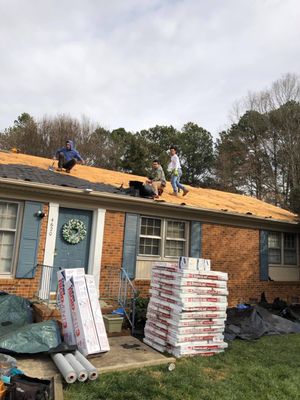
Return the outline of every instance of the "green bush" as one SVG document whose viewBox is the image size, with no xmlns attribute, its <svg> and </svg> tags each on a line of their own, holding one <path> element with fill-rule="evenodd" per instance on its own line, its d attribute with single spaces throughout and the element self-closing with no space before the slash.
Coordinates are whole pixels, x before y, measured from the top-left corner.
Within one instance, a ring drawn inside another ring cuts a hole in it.
<svg viewBox="0 0 300 400">
<path fill-rule="evenodd" d="M 149 299 L 148 297 L 138 297 L 136 298 L 135 307 L 135 331 L 138 333 L 143 334 L 146 321 L 146 316 Z"/>
</svg>

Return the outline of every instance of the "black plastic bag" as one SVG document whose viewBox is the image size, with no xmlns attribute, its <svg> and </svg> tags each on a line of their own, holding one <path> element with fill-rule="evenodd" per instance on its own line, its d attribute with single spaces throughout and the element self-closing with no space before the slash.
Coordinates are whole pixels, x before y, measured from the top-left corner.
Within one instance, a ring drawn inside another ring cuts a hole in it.
<svg viewBox="0 0 300 400">
<path fill-rule="evenodd" d="M 44 380 L 36 378 L 29 377 L 25 375 L 16 375 L 11 377 L 11 382 L 8 386 L 5 398 L 5 400 L 50 400 L 54 398 L 54 385 L 53 380 Z"/>
</svg>

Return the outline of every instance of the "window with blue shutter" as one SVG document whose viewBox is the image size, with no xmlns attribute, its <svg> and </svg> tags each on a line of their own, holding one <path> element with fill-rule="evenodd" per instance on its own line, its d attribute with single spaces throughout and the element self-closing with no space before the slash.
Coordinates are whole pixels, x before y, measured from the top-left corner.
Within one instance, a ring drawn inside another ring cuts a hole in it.
<svg viewBox="0 0 300 400">
<path fill-rule="evenodd" d="M 7 274 L 8 275 L 12 274 L 12 270 L 15 254 L 15 248 L 16 236 L 18 228 L 19 208 L 19 202 L 5 201 L 0 200 L 0 274 L 3 275 Z"/>
<path fill-rule="evenodd" d="M 265 281 L 269 280 L 268 253 L 268 231 L 261 230 L 260 233 L 260 280 Z"/>
<path fill-rule="evenodd" d="M 122 267 L 127 273 L 132 280 L 135 276 L 137 252 L 139 237 L 139 215 L 137 214 L 126 213 L 125 224 L 125 229 L 123 249 Z"/>
<path fill-rule="evenodd" d="M 36 202 L 27 201 L 25 202 L 23 219 L 21 235 L 20 242 L 18 262 L 16 273 L 16 278 L 33 278 L 36 269 L 39 240 L 40 232 L 41 218 L 37 215 L 38 211 L 42 211 L 43 204 Z"/>
<path fill-rule="evenodd" d="M 189 255 L 190 257 L 201 258 L 201 223 L 196 221 L 191 221 L 190 226 L 190 236 L 189 251 Z"/>
</svg>

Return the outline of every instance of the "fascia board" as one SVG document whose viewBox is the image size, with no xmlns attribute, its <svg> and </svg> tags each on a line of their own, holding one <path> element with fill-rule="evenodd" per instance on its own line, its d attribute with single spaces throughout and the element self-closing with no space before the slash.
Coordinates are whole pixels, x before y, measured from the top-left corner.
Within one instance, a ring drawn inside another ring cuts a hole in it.
<svg viewBox="0 0 300 400">
<path fill-rule="evenodd" d="M 81 205 L 95 207 L 102 207 L 110 210 L 128 212 L 133 212 L 147 215 L 199 221 L 208 223 L 235 226 L 247 228 L 273 230 L 278 230 L 290 232 L 300 232 L 300 224 L 296 221 L 292 222 L 288 221 L 257 217 L 252 215 L 244 215 L 239 213 L 227 212 L 209 209 L 159 202 L 137 197 L 94 191 L 88 194 L 82 189 L 56 186 L 38 183 L 13 180 L 5 178 L 0 178 L 0 196 L 8 198 L 16 198 L 24 200 L 33 199 L 45 202 L 56 201 L 62 205 L 71 205 L 76 206 Z"/>
</svg>

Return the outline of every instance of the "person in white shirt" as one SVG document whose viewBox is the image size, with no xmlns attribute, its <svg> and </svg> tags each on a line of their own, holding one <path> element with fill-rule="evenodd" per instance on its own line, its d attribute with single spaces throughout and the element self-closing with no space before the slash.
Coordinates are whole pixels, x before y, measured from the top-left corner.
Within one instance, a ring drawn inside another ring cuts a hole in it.
<svg viewBox="0 0 300 400">
<path fill-rule="evenodd" d="M 189 192 L 185 187 L 185 186 L 180 183 L 180 179 L 182 175 L 181 165 L 180 162 L 179 158 L 177 154 L 177 150 L 176 146 L 171 146 L 170 149 L 171 160 L 168 166 L 168 169 L 171 173 L 171 183 L 173 190 L 172 196 L 173 195 L 178 196 L 179 189 L 183 191 L 183 196 L 184 196 Z"/>
</svg>

